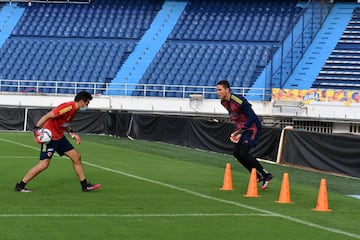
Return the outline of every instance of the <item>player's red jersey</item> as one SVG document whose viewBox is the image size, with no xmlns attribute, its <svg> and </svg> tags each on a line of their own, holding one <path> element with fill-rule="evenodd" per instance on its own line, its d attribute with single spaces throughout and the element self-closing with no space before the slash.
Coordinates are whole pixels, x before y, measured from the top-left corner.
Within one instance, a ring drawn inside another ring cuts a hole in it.
<svg viewBox="0 0 360 240">
<path fill-rule="evenodd" d="M 52 133 L 52 138 L 53 140 L 57 140 L 61 139 L 64 135 L 64 130 L 72 120 L 74 117 L 77 111 L 76 106 L 74 101 L 69 101 L 71 102 L 66 102 L 61 104 L 52 110 L 56 117 L 52 119 L 50 119 L 45 123 L 43 127 L 49 129 Z"/>
<path fill-rule="evenodd" d="M 233 94 L 231 94 L 230 101 L 222 100 L 221 103 L 228 111 L 229 112 L 230 118 L 235 125 L 236 125 L 236 129 L 247 129 L 255 131 L 259 128 L 261 128 L 261 123 L 259 119 L 253 110 L 250 103 L 242 96 Z"/>
</svg>

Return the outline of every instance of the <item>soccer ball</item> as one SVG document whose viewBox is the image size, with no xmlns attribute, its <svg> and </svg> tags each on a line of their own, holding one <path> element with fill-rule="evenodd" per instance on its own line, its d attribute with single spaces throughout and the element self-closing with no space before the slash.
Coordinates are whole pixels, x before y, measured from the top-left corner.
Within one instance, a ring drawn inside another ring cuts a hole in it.
<svg viewBox="0 0 360 240">
<path fill-rule="evenodd" d="M 40 135 L 38 136 L 38 140 L 39 139 L 41 143 L 46 143 L 50 142 L 52 138 L 52 134 L 50 130 L 45 128 L 41 128 L 39 131 Z"/>
</svg>

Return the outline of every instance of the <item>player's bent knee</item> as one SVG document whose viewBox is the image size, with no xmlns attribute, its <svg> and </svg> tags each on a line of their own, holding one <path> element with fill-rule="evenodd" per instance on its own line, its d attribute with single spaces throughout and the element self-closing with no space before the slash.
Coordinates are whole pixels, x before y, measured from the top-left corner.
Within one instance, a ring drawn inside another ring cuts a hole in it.
<svg viewBox="0 0 360 240">
<path fill-rule="evenodd" d="M 80 154 L 78 154 L 74 156 L 70 159 L 74 162 L 75 163 L 81 162 L 81 158 Z"/>
<path fill-rule="evenodd" d="M 74 149 L 70 151 L 65 153 L 65 155 L 69 157 L 73 162 L 80 162 L 81 160 L 81 156 L 79 152 Z"/>
</svg>

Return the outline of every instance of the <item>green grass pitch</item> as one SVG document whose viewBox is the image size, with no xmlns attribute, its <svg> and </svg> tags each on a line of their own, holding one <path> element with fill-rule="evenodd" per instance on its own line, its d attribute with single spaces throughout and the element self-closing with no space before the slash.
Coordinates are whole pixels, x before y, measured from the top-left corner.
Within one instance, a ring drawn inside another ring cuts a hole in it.
<svg viewBox="0 0 360 240">
<path fill-rule="evenodd" d="M 250 174 L 231 156 L 192 149 L 155 142 L 112 138 L 106 136 L 82 135 L 82 143 L 75 147 L 81 152 L 87 178 L 90 182 L 100 183 L 104 186 L 96 192 L 82 193 L 69 159 L 55 156 L 49 168 L 28 184 L 28 188 L 33 189 L 32 193 L 16 193 L 13 188 L 29 168 L 37 163 L 39 154 L 38 145 L 33 142 L 31 133 L 7 132 L 0 132 L 0 229 L 1 239 L 53 239 L 192 239 L 254 239 L 283 240 L 324 239 L 331 240 L 360 239 L 360 200 L 347 196 L 360 194 L 360 180 L 266 163 L 262 163 L 275 177 L 266 191 L 259 190 L 260 198 L 245 198 Z M 330 212 L 319 212 L 311 210 L 316 204 L 320 181 L 323 177 L 327 180 L 327 186 Z M 289 173 L 291 198 L 294 203 L 288 204 L 277 203 L 281 186 L 282 177 L 285 172 Z M 234 191 L 220 191 L 226 163 L 231 163 Z"/>
</svg>

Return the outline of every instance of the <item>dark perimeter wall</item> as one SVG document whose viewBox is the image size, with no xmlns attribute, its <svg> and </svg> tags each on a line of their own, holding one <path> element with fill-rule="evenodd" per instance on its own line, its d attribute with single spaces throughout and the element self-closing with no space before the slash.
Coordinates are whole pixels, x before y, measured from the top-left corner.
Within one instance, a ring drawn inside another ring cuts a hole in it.
<svg viewBox="0 0 360 240">
<path fill-rule="evenodd" d="M 119 137 L 131 136 L 132 138 L 153 141 L 157 141 L 184 146 L 228 154 L 232 154 L 233 145 L 228 138 L 234 129 L 233 123 L 225 122 L 211 121 L 189 117 L 164 115 L 142 114 L 114 111 L 98 111 L 90 110 L 86 112 L 78 112 L 71 125 L 75 131 L 82 133 L 104 134 Z M 282 162 L 333 172 L 360 177 L 360 137 L 352 135 L 326 134 L 298 131 L 285 131 L 284 143 L 281 158 Z M 259 143 L 256 148 L 252 149 L 252 153 L 258 157 L 276 162 L 281 129 L 268 127 L 264 127 Z M 0 130 L 24 130 L 26 112 L 24 108 L 0 108 Z M 26 131 L 32 130 L 39 118 L 51 109 L 28 109 Z"/>
</svg>

